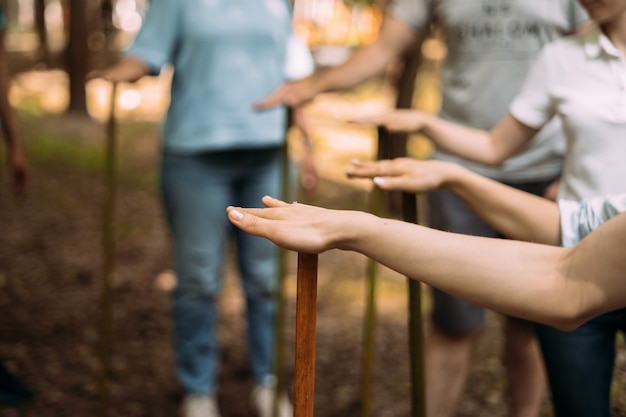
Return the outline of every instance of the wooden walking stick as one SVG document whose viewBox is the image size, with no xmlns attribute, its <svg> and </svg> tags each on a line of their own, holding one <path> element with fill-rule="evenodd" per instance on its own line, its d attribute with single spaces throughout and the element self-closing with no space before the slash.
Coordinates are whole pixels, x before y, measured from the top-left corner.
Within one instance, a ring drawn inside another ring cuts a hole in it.
<svg viewBox="0 0 626 417">
<path fill-rule="evenodd" d="M 115 113 L 116 91 L 116 83 L 112 84 L 109 116 L 107 127 L 104 172 L 104 193 L 102 219 L 102 245 L 103 249 L 102 280 L 100 303 L 101 315 L 99 349 L 101 366 L 99 378 L 99 391 L 100 395 L 99 414 L 102 417 L 108 416 L 109 412 L 110 392 L 108 383 L 110 367 L 111 334 L 112 320 L 112 296 L 115 246 L 114 231 L 115 182 L 116 126 Z"/>
<path fill-rule="evenodd" d="M 423 319 L 421 301 L 421 284 L 407 276 L 409 315 L 408 323 L 411 388 L 412 417 L 426 417 L 424 354 Z M 396 108 L 411 108 L 413 99 L 416 76 L 421 62 L 421 48 L 415 47 L 411 52 L 405 55 L 403 72 L 397 83 L 398 96 L 396 104 Z M 418 223 L 418 214 L 415 194 L 402 193 L 402 215 L 405 222 Z M 408 135 L 403 133 L 388 133 L 391 145 L 389 158 L 405 157 L 408 151 L 406 147 Z"/>
<path fill-rule="evenodd" d="M 294 376 L 294 417 L 313 417 L 314 413 L 315 355 L 316 331 L 317 270 L 318 264 L 318 255 L 312 254 L 298 253 L 296 314 L 296 328 Z"/>
</svg>

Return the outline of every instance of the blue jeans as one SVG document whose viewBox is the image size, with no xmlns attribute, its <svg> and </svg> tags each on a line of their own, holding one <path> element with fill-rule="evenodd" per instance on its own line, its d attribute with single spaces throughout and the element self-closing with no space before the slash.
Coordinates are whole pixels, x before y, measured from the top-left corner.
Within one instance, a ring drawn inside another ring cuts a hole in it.
<svg viewBox="0 0 626 417">
<path fill-rule="evenodd" d="M 610 417 L 610 390 L 613 374 L 615 355 L 615 343 L 617 331 L 626 331 L 626 309 L 621 309 L 598 316 L 572 332 L 563 332 L 544 325 L 536 325 L 536 331 L 544 358 L 552 395 L 555 417 Z"/>
<path fill-rule="evenodd" d="M 178 280 L 173 296 L 174 340 L 179 378 L 187 393 L 212 394 L 216 393 L 216 379 L 219 353 L 218 349 L 216 300 L 220 291 L 224 255 L 230 237 L 234 235 L 238 253 L 237 259 L 246 300 L 248 327 L 248 344 L 250 361 L 255 383 L 266 385 L 272 381 L 272 371 L 277 282 L 278 250 L 270 241 L 243 233 L 228 222 L 225 209 L 229 205 L 258 208 L 263 195 L 280 196 L 281 158 L 280 148 L 228 151 L 190 155 L 164 154 L 162 158 L 161 177 L 162 195 L 174 243 L 175 268 Z"/>
</svg>

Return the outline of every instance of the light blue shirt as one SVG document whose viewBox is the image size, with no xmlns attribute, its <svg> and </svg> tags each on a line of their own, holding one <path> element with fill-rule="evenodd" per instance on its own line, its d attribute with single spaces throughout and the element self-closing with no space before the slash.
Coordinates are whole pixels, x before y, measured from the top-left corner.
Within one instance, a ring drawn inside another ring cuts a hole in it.
<svg viewBox="0 0 626 417">
<path fill-rule="evenodd" d="M 626 211 L 626 193 L 622 193 L 606 197 L 599 197 L 587 199 L 579 202 L 568 200 L 559 200 L 559 207 L 561 218 L 561 243 L 563 247 L 569 247 L 575 245 L 584 237 L 603 223 L 613 217 L 622 212 Z"/>
<path fill-rule="evenodd" d="M 260 112 L 253 110 L 252 104 L 270 93 L 283 82 L 287 43 L 292 30 L 290 8 L 287 0 L 152 0 L 139 33 L 126 53 L 141 58 L 156 74 L 168 63 L 175 67 L 171 90 L 171 102 L 163 127 L 164 150 L 185 153 L 239 149 L 250 149 L 279 146 L 284 140 L 286 110 L 282 107 Z"/>
</svg>

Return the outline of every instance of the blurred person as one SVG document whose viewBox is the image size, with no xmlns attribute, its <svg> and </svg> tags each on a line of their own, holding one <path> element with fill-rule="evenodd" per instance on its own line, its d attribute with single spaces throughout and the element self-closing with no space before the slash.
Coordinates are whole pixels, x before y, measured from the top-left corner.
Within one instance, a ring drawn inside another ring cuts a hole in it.
<svg viewBox="0 0 626 417">
<path fill-rule="evenodd" d="M 7 150 L 7 158 L 12 181 L 12 190 L 15 198 L 23 198 L 27 187 L 29 172 L 29 167 L 16 115 L 9 101 L 10 73 L 7 67 L 4 47 L 5 25 L 5 17 L 4 12 L 6 5 L 5 0 L 0 0 L 0 125 Z M 30 401 L 34 395 L 30 386 L 8 370 L 0 359 L 0 403 L 15 405 Z"/>
<path fill-rule="evenodd" d="M 246 301 L 248 352 L 255 386 L 251 395 L 251 404 L 260 417 L 271 417 L 276 387 L 273 358 L 276 305 L 278 250 L 271 242 L 239 231 L 228 222 L 224 209 L 231 204 L 256 205 L 264 194 L 281 192 L 281 155 L 285 138 L 286 108 L 277 108 L 262 112 L 256 112 L 251 104 L 277 87 L 286 80 L 288 46 L 292 35 L 291 9 L 288 0 L 243 0 L 239 1 L 203 0 L 152 0 L 145 15 L 142 27 L 122 60 L 110 68 L 90 74 L 89 78 L 99 77 L 114 82 L 133 82 L 146 75 L 157 74 L 165 64 L 173 65 L 174 73 L 171 88 L 171 101 L 162 129 L 161 192 L 173 241 L 177 286 L 173 295 L 174 342 L 179 379 L 186 394 L 181 409 L 183 417 L 219 417 L 217 380 L 219 357 L 217 323 L 217 300 L 221 287 L 223 263 L 229 239 L 233 234 L 237 250 L 237 260 Z M 280 417 L 292 416 L 292 407 L 286 395 L 281 394 L 278 407 Z"/>
<path fill-rule="evenodd" d="M 319 253 L 333 249 L 359 252 L 402 274 L 504 314 L 546 324 L 566 331 L 574 329 L 600 313 L 626 307 L 626 288 L 623 284 L 626 265 L 623 249 L 626 242 L 626 193 L 574 202 L 568 201 L 553 202 L 487 179 L 482 186 L 493 191 L 488 198 L 491 205 L 501 207 L 498 215 L 506 218 L 512 229 L 502 228 L 513 236 L 519 232 L 540 242 L 558 240 L 561 232 L 579 243 L 566 248 L 536 243 L 472 236 L 441 231 L 392 219 L 381 218 L 369 213 L 349 210 L 331 210 L 298 203 L 289 204 L 267 196 L 263 198 L 265 209 L 231 207 L 227 209 L 230 221 L 249 233 L 267 238 L 283 248 L 304 253 Z M 518 204 L 513 204 L 506 199 L 512 196 Z M 520 222 L 528 228 L 521 232 Z M 493 186 L 501 187 L 494 192 Z"/>
<path fill-rule="evenodd" d="M 448 50 L 441 76 L 442 95 L 441 118 L 486 130 L 493 127 L 505 113 L 542 47 L 551 41 L 581 29 L 589 21 L 586 13 L 575 0 L 542 1 L 538 0 L 487 1 L 483 2 L 459 1 L 396 0 L 389 5 L 377 40 L 355 52 L 345 64 L 301 81 L 286 84 L 256 104 L 259 109 L 282 104 L 299 106 L 322 92 L 350 88 L 381 72 L 407 49 L 425 39 L 433 25 L 441 29 Z M 425 350 L 427 413 L 428 417 L 451 417 L 464 390 L 470 368 L 471 352 L 485 323 L 485 313 L 482 308 L 434 289 L 432 313 L 425 337 Z M 563 136 L 556 118 L 542 130 L 524 152 L 497 167 L 489 167 L 439 152 L 433 156 L 437 159 L 454 161 L 484 175 L 538 195 L 549 192 L 562 170 Z M 510 414 L 515 417 L 537 417 L 545 389 L 544 373 L 532 323 L 506 316 L 504 326 L 504 343 L 502 356 L 510 402 Z M 434 228 L 468 234 L 494 237 L 500 235 L 485 223 L 466 205 L 452 194 L 444 190 L 429 194 L 430 222 Z"/>
<path fill-rule="evenodd" d="M 15 113 L 9 101 L 9 93 L 11 76 L 6 62 L 4 46 L 5 28 L 5 16 L 3 10 L 6 7 L 5 0 L 0 0 L 0 112 L 0 125 L 7 150 L 7 159 L 12 180 L 13 193 L 18 197 L 23 197 L 25 193 L 27 186 L 29 174 L 29 167 L 23 142 L 21 133 Z"/>
<path fill-rule="evenodd" d="M 596 24 L 585 33 L 555 41 L 545 47 L 505 116 L 489 131 L 467 127 L 415 110 L 391 112 L 383 115 L 360 118 L 360 122 L 375 123 L 393 130 L 418 131 L 431 138 L 437 147 L 448 152 L 486 164 L 498 164 L 524 149 L 538 131 L 556 115 L 561 119 L 566 141 L 566 154 L 558 199 L 577 201 L 584 199 L 626 192 L 626 78 L 626 0 L 580 0 Z M 548 374 L 555 413 L 558 417 L 609 417 L 611 412 L 610 396 L 615 356 L 615 346 L 617 331 L 626 331 L 626 309 L 619 309 L 599 316 L 572 332 L 562 332 L 549 326 L 536 326 Z"/>
</svg>

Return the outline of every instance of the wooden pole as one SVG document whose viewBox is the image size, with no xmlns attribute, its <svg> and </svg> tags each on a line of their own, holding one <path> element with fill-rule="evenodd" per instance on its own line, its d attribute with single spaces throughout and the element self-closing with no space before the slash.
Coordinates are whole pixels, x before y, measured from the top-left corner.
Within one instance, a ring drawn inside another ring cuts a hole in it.
<svg viewBox="0 0 626 417">
<path fill-rule="evenodd" d="M 296 318 L 296 328 L 294 376 L 294 417 L 313 417 L 314 413 L 315 358 L 316 330 L 317 271 L 318 263 L 318 256 L 313 254 L 298 253 L 297 283 Z"/>
<path fill-rule="evenodd" d="M 412 417 L 426 417 L 425 377 L 424 362 L 423 322 L 421 300 L 421 287 L 419 282 L 407 277 L 409 312 L 408 329 L 411 378 L 411 393 Z M 396 104 L 396 108 L 411 108 L 417 72 L 421 62 L 421 53 L 420 48 L 415 47 L 410 54 L 405 55 L 404 68 L 397 85 L 398 96 Z M 403 193 L 401 197 L 403 221 L 417 223 L 418 215 L 415 195 Z M 406 147 L 408 135 L 404 134 L 392 133 L 390 137 L 390 142 L 395 145 L 390 149 L 390 158 L 406 156 Z"/>
<path fill-rule="evenodd" d="M 112 84 L 109 118 L 107 125 L 105 152 L 104 179 L 104 192 L 102 222 L 102 245 L 103 249 L 102 280 L 100 303 L 100 310 L 101 314 L 99 347 L 101 365 L 99 383 L 100 402 L 99 409 L 99 416 L 104 417 L 109 415 L 110 392 L 109 382 L 112 317 L 112 296 L 115 246 L 114 231 L 115 182 L 116 124 L 115 116 L 116 84 Z"/>
</svg>

